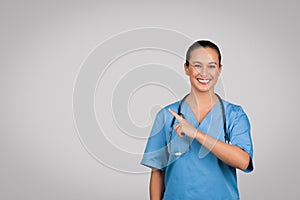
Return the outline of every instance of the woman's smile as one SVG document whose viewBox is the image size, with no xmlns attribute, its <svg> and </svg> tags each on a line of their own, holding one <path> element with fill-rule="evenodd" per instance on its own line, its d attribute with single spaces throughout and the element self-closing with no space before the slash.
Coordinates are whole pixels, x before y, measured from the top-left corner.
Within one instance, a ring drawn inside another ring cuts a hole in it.
<svg viewBox="0 0 300 200">
<path fill-rule="evenodd" d="M 209 83 L 211 80 L 212 79 L 208 79 L 196 78 L 198 82 L 205 85 Z"/>
</svg>

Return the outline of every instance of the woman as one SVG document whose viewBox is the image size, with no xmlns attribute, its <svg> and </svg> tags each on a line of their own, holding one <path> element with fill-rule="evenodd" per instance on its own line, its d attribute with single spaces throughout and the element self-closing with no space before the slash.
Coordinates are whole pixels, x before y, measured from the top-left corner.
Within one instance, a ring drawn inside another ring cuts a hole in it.
<svg viewBox="0 0 300 200">
<path fill-rule="evenodd" d="M 190 93 L 181 100 L 166 106 L 159 111 L 157 115 L 150 134 L 141 164 L 151 168 L 150 189 L 150 196 L 151 200 L 161 199 L 168 200 L 200 200 L 198 199 L 211 200 L 217 199 L 224 200 L 234 200 L 239 199 L 239 194 L 237 185 L 236 168 L 248 173 L 253 170 L 252 160 L 253 154 L 252 143 L 250 133 L 250 124 L 246 114 L 243 110 L 242 107 L 223 100 L 215 93 L 214 87 L 222 70 L 220 49 L 213 43 L 205 40 L 195 42 L 189 48 L 186 55 L 186 61 L 184 68 L 186 75 L 189 76 L 191 87 Z"/>
</svg>

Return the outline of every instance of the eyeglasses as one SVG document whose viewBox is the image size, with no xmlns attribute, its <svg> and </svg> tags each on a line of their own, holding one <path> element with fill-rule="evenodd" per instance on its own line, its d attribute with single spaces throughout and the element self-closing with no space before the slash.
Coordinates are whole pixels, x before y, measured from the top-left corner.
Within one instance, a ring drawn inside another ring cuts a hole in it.
<svg viewBox="0 0 300 200">
<path fill-rule="evenodd" d="M 174 129 L 173 126 L 177 124 L 173 124 L 170 129 L 169 141 L 167 146 L 168 152 L 171 155 L 176 156 L 180 156 L 186 153 L 190 150 L 190 138 L 187 138 L 189 137 L 184 135 L 184 136 L 180 137 L 175 133 L 173 138 L 172 135 L 173 137 L 173 133 Z M 180 115 L 183 117 L 183 116 L 181 113 Z"/>
</svg>

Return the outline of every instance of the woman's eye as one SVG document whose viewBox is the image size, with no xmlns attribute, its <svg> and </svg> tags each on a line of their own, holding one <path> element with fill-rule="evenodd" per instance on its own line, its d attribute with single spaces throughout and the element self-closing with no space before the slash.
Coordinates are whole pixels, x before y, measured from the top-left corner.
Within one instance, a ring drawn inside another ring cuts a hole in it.
<svg viewBox="0 0 300 200">
<path fill-rule="evenodd" d="M 200 68 L 201 66 L 197 64 L 193 66 L 196 68 Z"/>
<path fill-rule="evenodd" d="M 213 65 L 209 65 L 209 68 L 215 68 L 217 66 Z"/>
</svg>

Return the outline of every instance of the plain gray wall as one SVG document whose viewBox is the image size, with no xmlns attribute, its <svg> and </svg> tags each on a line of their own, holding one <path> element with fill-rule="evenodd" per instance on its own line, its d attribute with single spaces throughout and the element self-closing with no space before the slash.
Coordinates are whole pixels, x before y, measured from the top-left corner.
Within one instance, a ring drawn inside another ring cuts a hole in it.
<svg viewBox="0 0 300 200">
<path fill-rule="evenodd" d="M 138 164 L 142 152 L 155 115 L 159 108 L 183 96 L 190 89 L 182 67 L 184 53 L 190 41 L 198 39 L 210 39 L 220 46 L 222 53 L 224 66 L 220 81 L 220 92 L 225 99 L 243 106 L 251 122 L 254 147 L 254 172 L 249 174 L 239 173 L 238 180 L 242 199 L 299 199 L 298 182 L 300 178 L 298 171 L 300 166 L 297 151 L 300 134 L 297 126 L 299 122 L 299 80 L 298 75 L 300 71 L 298 51 L 300 30 L 298 20 L 300 16 L 298 9 L 300 4 L 296 1 L 178 1 L 111 1 L 107 2 L 95 1 L 17 1 L 1 1 L 0 6 L 1 43 L 0 48 L 1 79 L 0 190 L 0 199 L 14 200 L 19 199 L 37 200 L 112 199 L 148 199 L 149 170 Z M 111 63 L 102 63 L 103 59 L 116 59 Z M 145 48 L 153 45 L 156 48 Z"/>
</svg>

